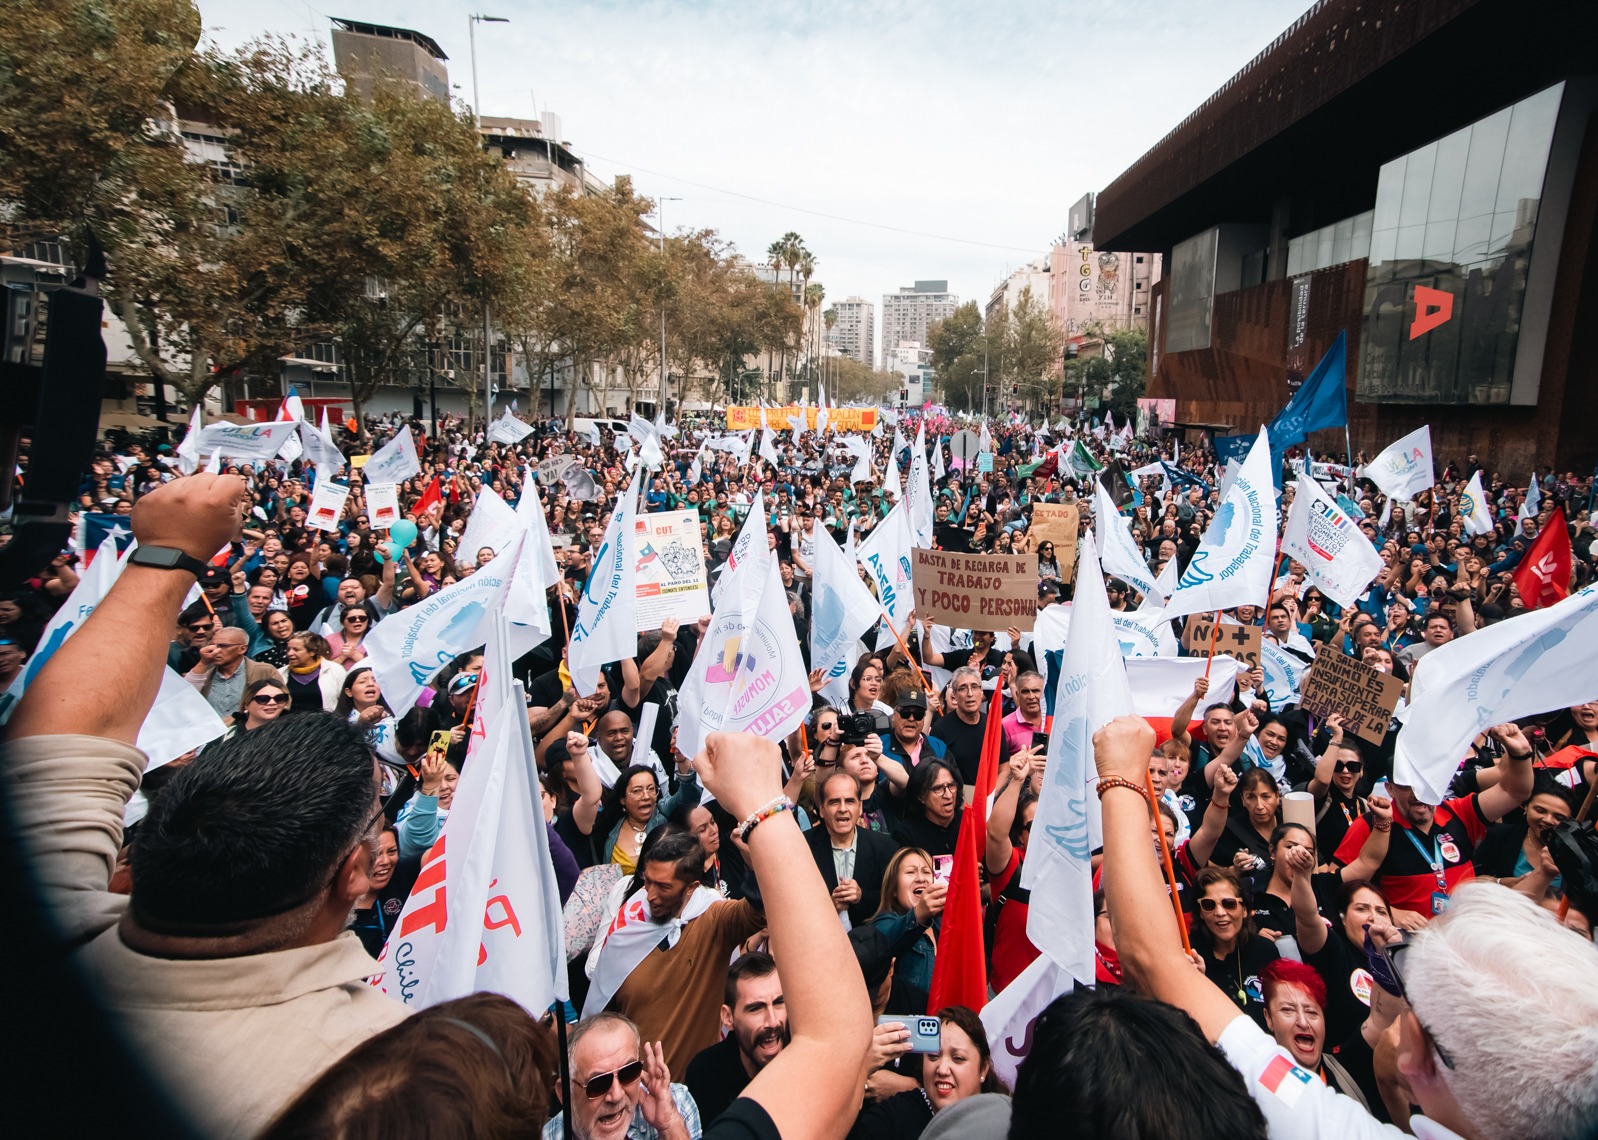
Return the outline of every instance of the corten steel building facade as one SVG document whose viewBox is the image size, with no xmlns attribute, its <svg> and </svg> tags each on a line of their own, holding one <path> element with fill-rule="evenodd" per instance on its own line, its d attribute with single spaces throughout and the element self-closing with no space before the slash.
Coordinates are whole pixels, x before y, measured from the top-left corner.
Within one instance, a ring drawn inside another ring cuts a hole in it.
<svg viewBox="0 0 1598 1140">
<path fill-rule="evenodd" d="M 1175 398 L 1179 422 L 1228 424 L 1249 433 L 1271 418 L 1340 332 L 1347 329 L 1350 421 L 1354 447 L 1369 454 L 1428 422 L 1439 462 L 1475 453 L 1506 476 L 1524 477 L 1533 465 L 1591 472 L 1598 450 L 1598 5 L 1504 0 L 1322 0 L 1098 196 L 1093 236 L 1098 247 L 1161 251 L 1166 273 L 1151 294 L 1149 397 Z M 1311 446 L 1342 451 L 1341 431 L 1313 436 Z"/>
</svg>

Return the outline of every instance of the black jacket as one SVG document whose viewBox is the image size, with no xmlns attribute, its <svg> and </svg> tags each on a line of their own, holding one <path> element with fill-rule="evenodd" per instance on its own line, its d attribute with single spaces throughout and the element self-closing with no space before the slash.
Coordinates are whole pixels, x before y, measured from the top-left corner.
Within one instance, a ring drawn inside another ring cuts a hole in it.
<svg viewBox="0 0 1598 1140">
<path fill-rule="evenodd" d="M 864 925 L 877 910 L 880 902 L 884 874 L 898 846 L 886 834 L 857 828 L 855 851 L 854 879 L 860 886 L 861 900 L 848 908 L 852 926 Z M 830 836 L 824 826 L 815 826 L 805 832 L 804 836 L 829 891 L 836 889 L 838 882 Z"/>
</svg>

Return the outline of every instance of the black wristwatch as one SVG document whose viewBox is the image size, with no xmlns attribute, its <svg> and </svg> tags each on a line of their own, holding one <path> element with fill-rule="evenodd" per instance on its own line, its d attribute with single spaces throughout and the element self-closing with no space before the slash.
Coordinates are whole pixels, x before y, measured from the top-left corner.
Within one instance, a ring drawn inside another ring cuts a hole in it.
<svg viewBox="0 0 1598 1140">
<path fill-rule="evenodd" d="M 135 548 L 128 558 L 129 564 L 169 570 L 183 570 L 194 574 L 197 578 L 203 575 L 210 567 L 208 563 L 174 548 L 157 546 L 148 546 L 140 545 Z"/>
</svg>

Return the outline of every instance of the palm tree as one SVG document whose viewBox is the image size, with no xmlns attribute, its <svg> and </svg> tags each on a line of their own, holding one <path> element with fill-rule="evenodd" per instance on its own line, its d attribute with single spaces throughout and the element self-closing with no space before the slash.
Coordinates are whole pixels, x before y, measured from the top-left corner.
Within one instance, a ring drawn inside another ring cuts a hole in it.
<svg viewBox="0 0 1598 1140">
<path fill-rule="evenodd" d="M 830 334 L 837 322 L 838 318 L 836 307 L 828 307 L 823 313 L 824 334 L 822 339 L 823 347 L 823 364 L 832 358 L 826 353 L 826 346 L 830 340 Z M 837 398 L 835 393 L 834 400 Z"/>
<path fill-rule="evenodd" d="M 819 284 L 812 285 L 806 284 L 804 292 L 804 306 L 807 314 L 806 321 L 807 342 L 806 347 L 811 383 L 813 388 L 817 367 L 816 362 L 818 354 L 816 342 L 816 330 L 818 326 L 816 315 L 824 299 L 824 287 Z"/>
<path fill-rule="evenodd" d="M 786 263 L 787 253 L 786 238 L 776 240 L 768 247 L 767 256 L 773 270 L 773 287 L 777 288 L 781 286 L 780 274 Z M 771 350 L 768 345 L 767 354 L 767 366 L 766 371 L 769 391 L 771 387 Z"/>
</svg>

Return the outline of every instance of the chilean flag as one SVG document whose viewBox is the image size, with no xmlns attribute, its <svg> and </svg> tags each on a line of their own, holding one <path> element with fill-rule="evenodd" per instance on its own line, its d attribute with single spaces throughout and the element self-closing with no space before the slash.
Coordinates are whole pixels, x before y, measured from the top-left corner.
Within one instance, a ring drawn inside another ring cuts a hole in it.
<svg viewBox="0 0 1598 1140">
<path fill-rule="evenodd" d="M 413 514 L 420 516 L 441 505 L 442 499 L 438 477 L 435 475 L 431 480 L 416 503 L 413 508 Z"/>
</svg>

